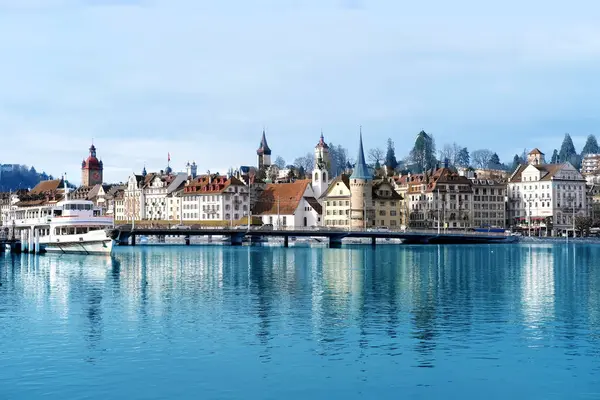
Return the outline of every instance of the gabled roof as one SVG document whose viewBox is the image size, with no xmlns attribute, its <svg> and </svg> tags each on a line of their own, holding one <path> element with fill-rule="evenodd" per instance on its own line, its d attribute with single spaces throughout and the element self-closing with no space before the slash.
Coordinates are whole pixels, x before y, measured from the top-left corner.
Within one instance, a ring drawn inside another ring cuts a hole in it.
<svg viewBox="0 0 600 400">
<path fill-rule="evenodd" d="M 292 183 L 267 184 L 265 189 L 260 196 L 256 203 L 252 212 L 255 215 L 290 215 L 294 214 L 303 198 L 307 188 L 311 180 L 298 180 Z"/>
<path fill-rule="evenodd" d="M 57 179 L 53 180 L 48 180 L 39 182 L 30 192 L 30 193 L 35 194 L 43 193 L 45 192 L 56 191 L 61 187 L 62 181 L 63 180 Z"/>
<path fill-rule="evenodd" d="M 532 166 L 541 172 L 541 181 L 548 181 L 552 179 L 560 170 L 562 170 L 567 163 L 561 164 L 548 164 L 536 165 L 530 164 L 524 165 L 520 165 L 510 178 L 509 181 L 510 183 L 522 182 L 522 175 L 526 168 Z"/>
<path fill-rule="evenodd" d="M 529 152 L 529 155 L 533 155 L 540 154 L 538 155 L 543 155 L 545 154 L 541 152 L 538 148 L 535 148 Z"/>
<path fill-rule="evenodd" d="M 373 199 L 380 199 L 401 200 L 402 196 L 395 191 L 392 183 L 384 179 L 378 180 L 373 183 L 372 195 Z M 379 195 L 378 191 L 382 185 L 386 185 L 390 187 L 390 192 L 388 196 L 383 195 Z"/>
<path fill-rule="evenodd" d="M 337 176 L 329 185 L 328 189 L 322 194 L 320 198 L 324 198 L 329 197 L 331 192 L 339 185 L 336 184 L 340 183 L 344 185 L 348 190 L 350 189 L 349 176 L 346 174 L 340 174 L 342 175 Z M 330 197 L 335 197 L 337 196 L 333 195 Z"/>
<path fill-rule="evenodd" d="M 322 207 L 321 205 L 316 198 L 312 197 L 304 197 L 304 200 L 309 203 L 309 204 L 318 214 L 322 214 Z"/>
</svg>

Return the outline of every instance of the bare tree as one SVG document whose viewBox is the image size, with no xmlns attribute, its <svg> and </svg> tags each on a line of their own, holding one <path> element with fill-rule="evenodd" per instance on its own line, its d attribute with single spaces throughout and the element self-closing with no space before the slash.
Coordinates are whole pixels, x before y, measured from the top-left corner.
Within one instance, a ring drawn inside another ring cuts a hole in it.
<svg viewBox="0 0 600 400">
<path fill-rule="evenodd" d="M 295 165 L 298 169 L 302 168 L 303 171 L 307 172 L 307 173 L 312 171 L 314 167 L 314 158 L 312 154 L 308 152 L 305 156 L 296 158 L 294 162 L 294 167 Z"/>
<path fill-rule="evenodd" d="M 385 152 L 380 148 L 373 148 L 368 151 L 368 157 L 369 161 L 373 164 L 382 163 L 384 159 L 385 155 Z"/>
<path fill-rule="evenodd" d="M 486 149 L 479 149 L 481 150 L 476 150 L 471 153 L 471 159 L 474 167 L 479 168 L 487 168 L 494 153 L 490 150 Z"/>
</svg>

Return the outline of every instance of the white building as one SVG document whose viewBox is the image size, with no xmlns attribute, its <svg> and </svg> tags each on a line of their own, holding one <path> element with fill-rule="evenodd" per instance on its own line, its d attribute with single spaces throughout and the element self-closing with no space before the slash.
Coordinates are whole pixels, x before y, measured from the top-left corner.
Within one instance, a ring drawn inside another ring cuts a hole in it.
<svg viewBox="0 0 600 400">
<path fill-rule="evenodd" d="M 123 195 L 123 207 L 115 207 L 115 220 L 119 221 L 142 220 L 177 220 L 177 211 L 173 209 L 174 203 L 172 194 L 186 183 L 187 173 L 179 173 L 173 174 L 169 168 L 166 172 L 162 171 L 159 173 L 145 173 L 145 168 L 142 175 L 132 174 L 128 179 Z"/>
<path fill-rule="evenodd" d="M 584 176 L 593 175 L 598 175 L 598 171 L 600 170 L 600 154 L 586 154 L 583 158 L 582 163 L 581 172 Z"/>
<path fill-rule="evenodd" d="M 250 209 L 250 203 L 249 188 L 241 181 L 235 177 L 216 174 L 209 174 L 199 176 L 194 179 L 189 179 L 184 186 L 182 191 L 175 196 L 181 198 L 182 210 L 181 221 L 228 221 L 232 223 L 248 216 L 248 212 Z"/>
<path fill-rule="evenodd" d="M 310 180 L 298 180 L 292 183 L 267 184 L 265 189 L 262 193 L 253 209 L 253 215 L 261 217 L 263 224 L 272 224 L 274 228 L 290 228 L 321 226 L 321 206 L 314 195 Z"/>
<path fill-rule="evenodd" d="M 508 204 L 508 218 L 510 225 L 514 228 L 521 229 L 533 235 L 543 235 L 550 234 L 554 236 L 573 231 L 575 216 L 587 216 L 587 208 L 586 181 L 581 173 L 568 162 L 559 164 L 545 164 L 543 158 L 538 158 L 533 152 L 529 154 L 528 164 L 520 166 L 510 177 L 507 190 Z"/>
</svg>

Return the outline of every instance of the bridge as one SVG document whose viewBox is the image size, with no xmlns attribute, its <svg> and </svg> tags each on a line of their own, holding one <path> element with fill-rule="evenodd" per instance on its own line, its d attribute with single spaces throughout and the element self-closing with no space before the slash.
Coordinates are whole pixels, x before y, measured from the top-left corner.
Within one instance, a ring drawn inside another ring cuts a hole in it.
<svg viewBox="0 0 600 400">
<path fill-rule="evenodd" d="M 439 233 L 435 230 L 384 231 L 372 230 L 348 230 L 332 228 L 303 228 L 295 227 L 291 228 L 269 229 L 262 227 L 238 229 L 232 228 L 218 228 L 210 227 L 190 229 L 156 228 L 134 228 L 130 226 L 122 226 L 116 228 L 112 233 L 112 237 L 121 245 L 136 245 L 136 236 L 156 236 L 160 237 L 173 236 L 184 236 L 186 244 L 190 244 L 189 237 L 194 236 L 224 236 L 229 237 L 229 243 L 234 246 L 243 244 L 244 238 L 253 239 L 273 237 L 283 238 L 283 247 L 288 247 L 290 237 L 305 237 L 326 238 L 330 247 L 340 247 L 344 238 L 370 239 L 372 246 L 376 245 L 376 239 L 401 239 L 404 244 L 480 244 L 516 242 L 518 238 L 514 236 L 508 236 L 503 233 L 483 232 L 461 232 Z"/>
</svg>

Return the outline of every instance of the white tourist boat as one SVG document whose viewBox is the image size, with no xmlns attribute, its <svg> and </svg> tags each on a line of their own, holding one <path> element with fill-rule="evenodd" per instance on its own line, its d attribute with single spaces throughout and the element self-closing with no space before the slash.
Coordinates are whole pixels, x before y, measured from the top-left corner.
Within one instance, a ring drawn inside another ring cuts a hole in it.
<svg viewBox="0 0 600 400">
<path fill-rule="evenodd" d="M 114 227 L 113 218 L 101 215 L 101 210 L 95 207 L 92 201 L 84 200 L 71 200 L 67 199 L 53 204 L 47 204 L 36 206 L 14 207 L 6 213 L 6 218 L 3 219 L 4 226 L 10 230 L 14 230 L 15 237 L 20 239 L 24 250 L 32 252 L 46 252 L 96 254 L 111 254 L 113 246 L 111 232 Z"/>
</svg>

